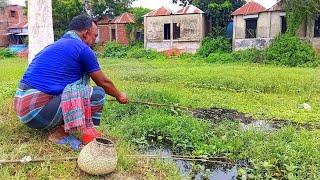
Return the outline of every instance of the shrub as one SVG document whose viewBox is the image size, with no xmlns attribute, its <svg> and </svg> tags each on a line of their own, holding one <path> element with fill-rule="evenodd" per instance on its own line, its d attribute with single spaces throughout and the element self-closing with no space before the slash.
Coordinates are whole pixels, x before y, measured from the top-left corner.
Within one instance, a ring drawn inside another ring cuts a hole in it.
<svg viewBox="0 0 320 180">
<path fill-rule="evenodd" d="M 0 48 L 0 58 L 8 58 L 16 56 L 15 55 L 13 52 L 12 52 L 7 48 Z"/>
<path fill-rule="evenodd" d="M 126 46 L 123 46 L 119 44 L 116 42 L 107 42 L 104 49 L 104 55 L 105 57 L 124 58 L 130 58 L 139 59 L 143 58 L 150 59 L 154 59 L 165 58 L 164 54 L 161 53 L 154 50 L 149 49 L 145 49 L 143 48 L 143 44 L 139 42 L 138 43 L 134 43 Z"/>
<path fill-rule="evenodd" d="M 212 38 L 207 37 L 202 41 L 201 46 L 198 51 L 197 54 L 203 57 L 207 57 L 212 53 L 230 52 L 232 48 L 231 43 L 229 40 L 223 37 L 218 37 L 214 39 Z"/>
<path fill-rule="evenodd" d="M 298 66 L 306 66 L 313 67 L 318 65 L 319 63 L 319 58 L 316 53 L 315 49 L 311 46 L 311 44 L 305 41 L 301 41 L 298 37 L 287 35 L 278 36 L 275 40 L 266 51 L 266 61 L 267 63 L 271 63 L 293 67 Z"/>
<path fill-rule="evenodd" d="M 210 63 L 219 62 L 233 62 L 234 60 L 234 59 L 231 54 L 232 53 L 225 53 L 217 52 L 219 53 L 214 53 L 210 54 L 206 59 L 205 57 L 205 61 Z"/>
<path fill-rule="evenodd" d="M 184 60 L 185 59 L 192 59 L 196 56 L 195 55 L 191 53 L 184 52 L 182 53 L 178 56 L 179 58 Z"/>
<path fill-rule="evenodd" d="M 141 47 L 135 46 L 127 48 L 127 53 L 126 57 L 129 58 L 142 59 L 140 58 L 150 59 L 154 59 L 165 58 L 165 56 L 161 53 L 154 50 L 149 49 L 145 49 Z"/>
<path fill-rule="evenodd" d="M 212 53 L 206 58 L 204 58 L 206 62 L 212 63 L 217 62 L 223 63 L 234 62 L 248 62 L 259 63 L 263 61 L 264 53 L 264 51 L 255 49 L 248 49 L 246 50 L 238 51 L 230 53 L 228 52 L 224 52 Z"/>
<path fill-rule="evenodd" d="M 121 45 L 116 42 L 112 41 L 113 42 L 109 42 L 105 44 L 104 53 L 105 57 L 109 57 L 122 58 L 126 57 L 126 53 L 127 47 Z"/>
<path fill-rule="evenodd" d="M 264 61 L 264 51 L 253 48 L 252 49 L 248 49 L 234 52 L 231 53 L 234 60 L 234 61 L 241 62 L 248 62 L 259 63 L 263 61 Z"/>
</svg>

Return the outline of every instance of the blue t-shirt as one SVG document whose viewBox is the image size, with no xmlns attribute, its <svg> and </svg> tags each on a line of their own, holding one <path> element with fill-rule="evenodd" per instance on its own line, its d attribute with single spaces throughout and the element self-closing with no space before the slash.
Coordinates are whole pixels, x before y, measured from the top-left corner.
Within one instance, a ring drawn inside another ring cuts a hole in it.
<svg viewBox="0 0 320 180">
<path fill-rule="evenodd" d="M 67 85 L 76 81 L 80 79 L 85 73 L 89 73 L 101 70 L 95 54 L 91 48 L 86 44 L 80 40 L 75 38 L 68 34 L 67 34 L 59 40 L 43 49 L 42 51 L 37 54 L 29 66 L 22 79 L 21 82 L 26 84 L 38 90 L 51 95 L 57 95 L 62 93 L 64 89 Z"/>
</svg>

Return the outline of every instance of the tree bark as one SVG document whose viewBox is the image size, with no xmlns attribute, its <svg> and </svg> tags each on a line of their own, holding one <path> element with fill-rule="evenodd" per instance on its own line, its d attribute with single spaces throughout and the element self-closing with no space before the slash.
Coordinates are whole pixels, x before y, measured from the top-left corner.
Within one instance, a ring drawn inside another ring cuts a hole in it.
<svg viewBox="0 0 320 180">
<path fill-rule="evenodd" d="M 83 1 L 84 5 L 84 9 L 88 16 L 91 17 L 92 17 L 92 10 L 91 5 L 89 0 L 85 0 Z"/>
<path fill-rule="evenodd" d="M 28 3 L 28 21 L 29 43 L 29 54 L 28 58 L 29 64 L 31 63 L 35 55 L 48 45 L 54 42 L 53 26 L 52 13 L 52 0 L 29 0 Z"/>
</svg>

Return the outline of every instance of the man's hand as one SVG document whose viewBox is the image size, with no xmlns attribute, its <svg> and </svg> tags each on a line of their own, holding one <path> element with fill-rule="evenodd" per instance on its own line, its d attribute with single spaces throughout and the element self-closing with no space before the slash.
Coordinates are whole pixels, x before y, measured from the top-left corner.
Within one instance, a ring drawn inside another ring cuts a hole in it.
<svg viewBox="0 0 320 180">
<path fill-rule="evenodd" d="M 123 104 L 127 104 L 129 102 L 128 99 L 128 95 L 127 97 L 126 93 L 122 92 L 120 92 L 117 98 L 116 98 L 119 103 Z"/>
<path fill-rule="evenodd" d="M 99 86 L 103 88 L 107 94 L 112 96 L 116 98 L 118 102 L 122 104 L 126 104 L 128 103 L 128 99 L 127 95 L 123 92 L 121 92 L 116 88 L 111 80 L 106 77 L 104 73 L 100 70 L 98 71 L 97 71 L 90 73 L 90 76 L 95 83 Z"/>
</svg>

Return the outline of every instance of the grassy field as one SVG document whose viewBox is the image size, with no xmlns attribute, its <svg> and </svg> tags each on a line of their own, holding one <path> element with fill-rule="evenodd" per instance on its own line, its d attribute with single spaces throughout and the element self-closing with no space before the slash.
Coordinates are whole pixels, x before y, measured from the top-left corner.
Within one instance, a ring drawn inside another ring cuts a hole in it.
<svg viewBox="0 0 320 180">
<path fill-rule="evenodd" d="M 133 177 L 139 179 L 177 179 L 179 175 L 176 169 L 171 164 L 164 164 L 159 161 L 147 162 L 140 160 L 126 158 L 126 155 L 136 153 L 137 148 L 144 148 L 155 145 L 168 147 L 178 154 L 195 155 L 225 156 L 234 161 L 247 160 L 251 166 L 238 169 L 239 177 L 258 178 L 294 178 L 314 179 L 320 176 L 320 129 L 297 129 L 291 124 L 275 131 L 244 130 L 238 127 L 240 123 L 228 120 L 215 124 L 195 118 L 174 109 L 166 108 L 156 108 L 134 104 L 122 105 L 112 102 L 107 102 L 104 115 L 104 120 L 101 130 L 117 141 L 120 158 L 117 171 L 115 177 Z M 205 108 L 216 107 L 236 110 L 258 119 L 270 120 L 275 119 L 281 119 L 299 123 L 307 123 L 313 126 L 320 124 L 320 69 L 304 68 L 292 68 L 265 66 L 250 64 L 213 64 L 173 59 L 166 61 L 148 61 L 112 59 L 100 59 L 103 69 L 119 88 L 127 92 L 131 99 L 168 104 L 177 104 L 193 108 Z M 0 104 L 0 146 L 0 159 L 19 159 L 30 154 L 34 158 L 46 158 L 72 156 L 77 155 L 67 147 L 63 147 L 48 143 L 43 133 L 30 130 L 19 123 L 12 110 L 11 105 L 16 85 L 27 66 L 26 61 L 17 59 L 0 60 L 0 96 L 2 100 Z M 0 174 L 5 178 L 12 176 L 19 178 L 65 178 L 69 179 L 98 178 L 85 175 L 76 166 L 75 162 L 52 163 L 47 162 L 39 164 L 13 165 L 0 165 Z M 307 110 L 300 106 L 304 103 L 308 103 L 313 109 Z"/>
</svg>

